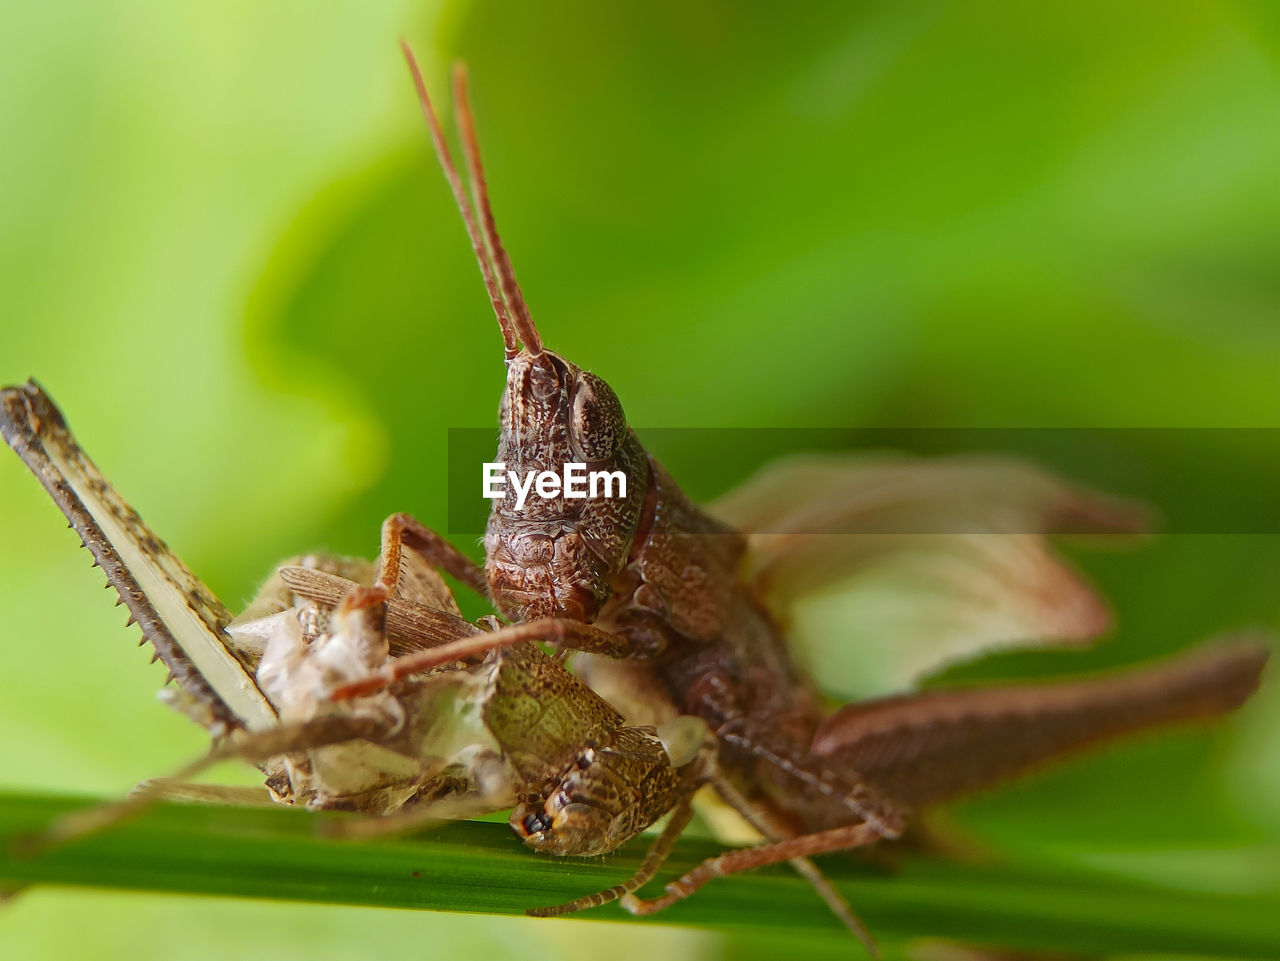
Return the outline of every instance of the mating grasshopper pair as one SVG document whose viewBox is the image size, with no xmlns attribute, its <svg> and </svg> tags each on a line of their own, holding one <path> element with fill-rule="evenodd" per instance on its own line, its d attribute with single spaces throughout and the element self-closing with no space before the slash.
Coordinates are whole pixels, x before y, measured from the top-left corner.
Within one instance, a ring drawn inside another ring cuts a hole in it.
<svg viewBox="0 0 1280 961">
<path fill-rule="evenodd" d="M 5 392 L 4 432 L 73 522 L 180 683 L 187 709 L 216 733 L 232 734 L 227 752 L 258 760 L 279 799 L 389 814 L 388 824 L 515 804 L 512 826 L 533 847 L 562 854 L 607 852 L 669 811 L 673 815 L 638 875 L 613 888 L 537 914 L 575 910 L 619 897 L 637 913 L 661 909 L 716 876 L 786 859 L 797 865 L 856 932 L 858 921 L 805 857 L 898 836 L 911 813 L 1100 739 L 1167 721 L 1225 713 L 1249 696 L 1266 655 L 1257 645 L 1233 646 L 1105 680 L 906 695 L 829 712 L 794 666 L 779 623 L 788 623 L 789 586 L 826 577 L 888 549 L 897 512 L 942 503 L 979 512 L 980 532 L 952 536 L 982 600 L 1019 608 L 1013 633 L 981 631 L 923 666 L 1016 638 L 1078 643 L 1100 632 L 1106 622 L 1091 593 L 1045 550 L 1041 535 L 1064 520 L 1082 520 L 1092 529 L 1129 529 L 1133 515 L 1121 505 L 1006 463 L 800 462 L 780 466 L 722 504 L 719 520 L 695 507 L 642 448 L 608 384 L 543 347 L 494 226 L 461 74 L 456 102 L 475 206 L 469 201 L 414 65 L 433 140 L 464 217 L 504 339 L 508 370 L 498 459 L 524 474 L 578 461 L 626 474 L 628 497 L 618 501 L 552 499 L 496 503 L 486 536 L 484 573 L 436 535 L 399 514 L 385 524 L 379 570 L 285 569 L 262 618 L 230 628 L 230 616 L 95 474 L 44 395 L 32 386 Z M 712 859 L 649 901 L 635 897 L 689 818 L 692 791 L 709 782 L 768 840 L 764 845 Z M 482 632 L 458 618 L 446 591 L 423 558 L 489 595 L 512 625 Z M 537 640 L 595 655 L 580 671 L 639 727 L 531 644 Z M 815 536 L 814 516 L 839 537 Z"/>
</svg>

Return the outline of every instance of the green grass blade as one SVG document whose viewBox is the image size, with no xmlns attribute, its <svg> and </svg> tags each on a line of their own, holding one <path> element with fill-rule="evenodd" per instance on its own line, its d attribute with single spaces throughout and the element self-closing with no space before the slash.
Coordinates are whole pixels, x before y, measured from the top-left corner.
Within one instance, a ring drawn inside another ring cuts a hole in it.
<svg viewBox="0 0 1280 961">
<path fill-rule="evenodd" d="M 521 914 L 526 908 L 557 902 L 616 883 L 636 867 L 647 843 L 643 839 L 602 860 L 555 859 L 533 855 L 501 823 L 455 822 L 409 838 L 354 842 L 327 838 L 324 827 L 340 816 L 292 810 L 159 805 L 109 831 L 26 858 L 13 841 L 37 832 L 58 816 L 87 806 L 85 799 L 0 793 L 0 884 L 49 884 L 497 914 Z M 872 869 L 835 856 L 825 865 L 877 936 L 888 941 L 927 936 L 1079 953 L 1172 952 L 1256 959 L 1280 957 L 1280 929 L 1274 923 L 1274 904 L 1269 898 L 1171 890 L 1060 868 L 962 865 L 911 857 L 895 872 Z M 786 869 L 770 869 L 718 881 L 661 917 L 667 922 L 722 930 L 840 937 L 842 932 L 807 886 Z M 677 847 L 666 878 L 719 849 L 710 842 L 687 839 Z M 615 905 L 581 916 L 633 921 Z"/>
</svg>

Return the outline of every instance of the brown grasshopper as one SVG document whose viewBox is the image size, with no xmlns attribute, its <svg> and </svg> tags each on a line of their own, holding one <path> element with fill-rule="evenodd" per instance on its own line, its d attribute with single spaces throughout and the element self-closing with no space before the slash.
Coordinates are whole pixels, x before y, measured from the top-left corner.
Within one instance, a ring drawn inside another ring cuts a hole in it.
<svg viewBox="0 0 1280 961">
<path fill-rule="evenodd" d="M 655 728 L 625 725 L 622 715 L 541 650 L 528 643 L 457 661 L 388 690 L 337 704 L 327 696 L 332 687 L 363 678 L 386 665 L 388 658 L 483 635 L 483 630 L 462 618 L 442 577 L 412 553 L 396 559 L 395 592 L 369 586 L 376 566 L 359 560 L 309 557 L 279 567 L 244 614 L 236 619 L 113 489 L 74 440 L 60 412 L 37 384 L 0 390 L 0 427 L 6 440 L 41 481 L 81 538 L 179 686 L 167 700 L 208 729 L 220 746 L 172 778 L 148 782 L 128 801 L 91 810 L 56 826 L 43 843 L 63 841 L 100 829 L 154 798 L 165 795 L 208 800 L 262 801 L 261 793 L 185 785 L 186 780 L 218 760 L 239 756 L 261 766 L 272 800 L 319 809 L 350 810 L 380 817 L 350 823 L 344 833 L 364 835 L 509 808 L 513 830 L 533 849 L 553 854 L 587 856 L 608 853 L 672 810 L 675 815 L 634 878 L 588 899 L 600 904 L 636 889 L 653 875 L 689 818 L 692 793 L 717 778 L 711 740 L 703 723 L 686 717 Z"/>
<path fill-rule="evenodd" d="M 365 695 L 448 659 L 535 640 L 620 661 L 614 667 L 593 661 L 590 678 L 613 699 L 659 703 L 659 716 L 690 715 L 705 721 L 717 740 L 719 761 L 768 844 L 716 858 L 668 886 L 664 898 L 623 900 L 634 913 L 650 913 L 687 896 L 711 878 L 761 865 L 898 837 L 911 810 L 980 788 L 1102 739 L 1168 721 L 1230 712 L 1252 692 L 1267 654 L 1254 644 L 1227 648 L 1107 679 L 912 695 L 846 707 L 830 714 L 794 665 L 779 624 L 787 611 L 778 589 L 871 548 L 874 535 L 835 544 L 814 536 L 813 517 L 823 518 L 821 530 L 857 534 L 870 517 L 893 524 L 898 511 L 929 501 L 979 509 L 980 528 L 952 539 L 971 548 L 961 559 L 996 584 L 986 599 L 1033 594 L 1035 612 L 1024 638 L 1079 644 L 1104 630 L 1107 616 L 1090 591 L 1046 552 L 1041 535 L 1071 521 L 1089 530 L 1131 531 L 1138 512 L 1123 504 L 1005 463 L 953 464 L 954 477 L 929 484 L 930 466 L 899 462 L 888 465 L 893 481 L 887 491 L 867 483 L 865 463 L 799 461 L 780 466 L 725 505 L 755 526 L 737 529 L 695 506 L 642 446 L 608 383 L 544 347 L 495 226 L 461 69 L 455 71 L 455 105 L 471 186 L 468 200 L 418 69 L 406 49 L 432 140 L 465 222 L 504 341 L 507 368 L 497 460 L 516 475 L 560 471 L 570 462 L 626 476 L 626 497 L 572 499 L 562 493 L 521 504 L 512 493 L 494 503 L 484 540 L 486 593 L 514 625 L 400 659 L 369 678 L 336 690 L 337 698 Z M 397 514 L 383 528 L 383 557 L 395 557 L 406 543 L 474 587 L 481 572 L 412 518 Z M 929 665 L 1011 637 L 983 636 L 965 650 L 938 652 Z"/>
</svg>

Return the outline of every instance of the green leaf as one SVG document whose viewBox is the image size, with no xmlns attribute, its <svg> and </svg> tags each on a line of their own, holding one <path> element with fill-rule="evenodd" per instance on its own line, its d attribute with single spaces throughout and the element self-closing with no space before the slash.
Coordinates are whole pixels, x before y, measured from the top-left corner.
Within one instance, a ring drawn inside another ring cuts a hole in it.
<svg viewBox="0 0 1280 961">
<path fill-rule="evenodd" d="M 68 797 L 0 794 L 0 881 L 7 886 L 51 884 L 494 914 L 520 914 L 530 907 L 554 903 L 616 883 L 638 865 L 647 841 L 634 842 L 605 860 L 540 858 L 525 850 L 502 824 L 477 822 L 451 823 L 409 838 L 354 842 L 328 837 L 326 829 L 346 815 L 279 809 L 160 805 L 106 832 L 30 856 L 20 855 L 21 841 L 60 816 L 96 802 Z M 965 865 L 911 856 L 891 871 L 836 857 L 827 859 L 826 869 L 880 939 L 891 944 L 915 937 L 946 937 L 1021 948 L 1080 952 L 1176 952 L 1259 959 L 1280 956 L 1280 932 L 1272 922 L 1274 904 L 1262 895 L 1217 895 L 1160 888 L 1070 869 L 1004 865 Z M 803 881 L 785 869 L 768 869 L 717 881 L 661 917 L 664 922 L 733 932 L 812 937 L 852 951 L 840 928 Z M 682 872 L 719 849 L 712 842 L 686 839 L 679 844 L 663 877 Z M 613 905 L 579 917 L 642 922 Z"/>
</svg>

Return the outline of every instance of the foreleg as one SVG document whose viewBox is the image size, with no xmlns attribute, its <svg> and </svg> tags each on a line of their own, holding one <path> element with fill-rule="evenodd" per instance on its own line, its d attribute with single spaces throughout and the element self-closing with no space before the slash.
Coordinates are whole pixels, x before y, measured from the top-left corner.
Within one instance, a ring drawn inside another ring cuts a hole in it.
<svg viewBox="0 0 1280 961">
<path fill-rule="evenodd" d="M 382 525 L 381 536 L 380 568 L 377 583 L 387 588 L 389 595 L 394 593 L 400 574 L 400 566 L 403 548 L 407 547 L 432 564 L 438 567 L 483 597 L 488 597 L 488 588 L 483 569 L 455 547 L 441 535 L 423 525 L 406 512 L 389 516 Z"/>
</svg>

